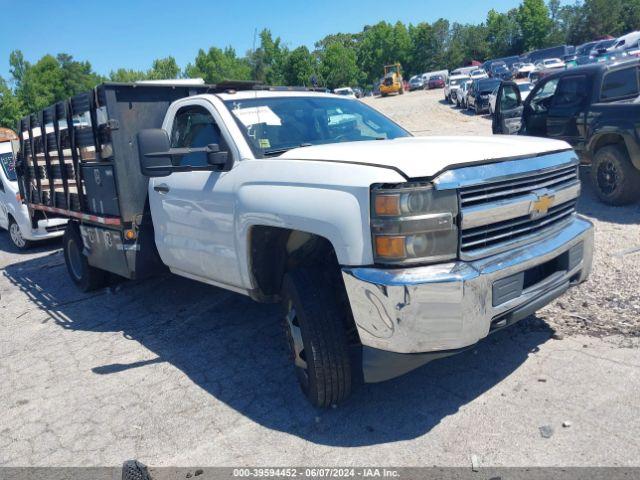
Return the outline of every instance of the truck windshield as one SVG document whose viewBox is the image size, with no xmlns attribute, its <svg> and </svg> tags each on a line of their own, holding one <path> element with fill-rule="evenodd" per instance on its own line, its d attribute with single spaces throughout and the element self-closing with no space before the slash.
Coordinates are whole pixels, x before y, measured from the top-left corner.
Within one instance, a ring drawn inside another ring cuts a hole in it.
<svg viewBox="0 0 640 480">
<path fill-rule="evenodd" d="M 320 96 L 302 96 L 296 97 L 256 98 L 224 101 L 226 105 L 233 114 L 255 155 L 259 158 L 278 155 L 290 149 L 305 146 L 357 141 L 384 139 L 391 139 L 410 136 L 408 132 L 372 108 L 359 101 Z"/>
<path fill-rule="evenodd" d="M 4 153 L 0 153 L 0 163 L 5 175 L 9 181 L 17 181 L 17 176 L 15 170 L 15 165 L 13 153 L 9 152 Z"/>
</svg>

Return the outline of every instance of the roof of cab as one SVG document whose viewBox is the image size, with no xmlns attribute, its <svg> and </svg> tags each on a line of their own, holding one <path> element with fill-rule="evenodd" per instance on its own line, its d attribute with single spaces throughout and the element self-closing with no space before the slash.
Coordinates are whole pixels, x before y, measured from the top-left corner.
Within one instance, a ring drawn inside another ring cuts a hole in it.
<svg viewBox="0 0 640 480">
<path fill-rule="evenodd" d="M 334 98 L 339 97 L 336 95 L 331 93 L 317 92 L 305 90 L 256 90 L 227 91 L 216 95 L 224 101 L 231 100 L 242 100 L 258 98 L 271 98 L 294 97 L 315 97 Z M 339 96 L 340 99 L 351 100 L 354 100 L 344 96 Z"/>
</svg>

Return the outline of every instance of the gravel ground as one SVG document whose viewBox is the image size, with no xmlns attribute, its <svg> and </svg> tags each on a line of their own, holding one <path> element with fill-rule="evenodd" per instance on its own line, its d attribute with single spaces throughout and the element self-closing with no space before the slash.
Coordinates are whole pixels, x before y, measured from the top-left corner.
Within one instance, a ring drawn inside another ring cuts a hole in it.
<svg viewBox="0 0 640 480">
<path fill-rule="evenodd" d="M 604 337 L 614 335 L 611 339 L 624 345 L 637 345 L 631 338 L 640 336 L 640 204 L 622 207 L 610 207 L 599 202 L 594 193 L 589 180 L 589 168 L 584 166 L 581 170 L 583 190 L 578 207 L 579 212 L 595 224 L 595 250 L 593 271 L 588 281 L 568 293 L 539 312 L 539 316 L 561 334 L 583 334 Z M 404 96 L 364 99 L 367 103 L 393 118 L 416 135 L 491 135 L 491 117 L 485 114 L 479 118 L 470 113 L 461 111 L 446 104 L 441 90 L 407 92 Z"/>
<path fill-rule="evenodd" d="M 12 250 L 6 233 L 0 232 L 0 451 L 0 466 L 115 466 L 132 457 L 153 466 L 348 466 L 471 466 L 472 458 L 477 466 L 635 466 L 640 458 L 640 349 L 631 347 L 637 334 L 639 253 L 622 253 L 638 246 L 638 207 L 610 208 L 597 203 L 586 187 L 579 209 L 596 223 L 596 261 L 592 279 L 534 317 L 499 332 L 467 352 L 435 362 L 393 381 L 360 387 L 341 408 L 319 411 L 309 406 L 300 393 L 288 357 L 277 306 L 256 304 L 243 296 L 170 275 L 139 282 L 127 282 L 90 294 L 80 294 L 69 281 L 58 243 L 53 242 L 24 253 Z M 489 134 L 489 120 L 465 115 L 440 103 L 441 92 L 417 92 L 398 97 L 367 100 L 421 134 Z"/>
</svg>

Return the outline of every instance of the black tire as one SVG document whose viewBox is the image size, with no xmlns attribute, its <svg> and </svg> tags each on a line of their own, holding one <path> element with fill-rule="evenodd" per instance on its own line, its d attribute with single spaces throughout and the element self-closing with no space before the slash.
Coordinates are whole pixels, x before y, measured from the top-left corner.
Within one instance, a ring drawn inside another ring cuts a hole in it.
<svg viewBox="0 0 640 480">
<path fill-rule="evenodd" d="M 640 171 L 634 167 L 630 160 L 625 147 L 621 145 L 607 145 L 597 150 L 593 158 L 591 169 L 591 178 L 597 195 L 602 202 L 612 205 L 624 205 L 640 200 Z"/>
<path fill-rule="evenodd" d="M 63 250 L 65 261 L 69 275 L 78 288 L 85 293 L 102 287 L 106 284 L 107 278 L 107 274 L 105 271 L 89 265 L 87 258 L 82 252 L 83 248 L 83 241 L 77 225 L 73 222 L 69 222 L 66 228 L 63 238 Z"/>
<path fill-rule="evenodd" d="M 21 231 L 19 226 L 13 217 L 9 216 L 9 221 L 8 228 L 9 236 L 14 247 L 21 251 L 28 250 L 33 245 L 31 241 L 24 239 Z"/>
<path fill-rule="evenodd" d="M 345 314 L 341 309 L 337 298 L 321 268 L 298 268 L 284 275 L 282 289 L 282 304 L 284 311 L 284 322 L 298 380 L 303 392 L 315 407 L 324 408 L 339 404 L 351 394 L 352 377 L 347 334 L 344 321 Z"/>
</svg>

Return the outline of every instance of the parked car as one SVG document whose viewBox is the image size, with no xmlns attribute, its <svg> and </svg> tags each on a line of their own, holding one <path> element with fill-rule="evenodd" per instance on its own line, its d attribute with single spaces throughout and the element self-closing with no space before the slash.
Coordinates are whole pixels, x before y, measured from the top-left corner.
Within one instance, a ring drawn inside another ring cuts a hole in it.
<svg viewBox="0 0 640 480">
<path fill-rule="evenodd" d="M 473 110 L 475 114 L 479 114 L 489 110 L 489 96 L 496 86 L 500 84 L 502 80 L 498 78 L 491 78 L 487 79 L 474 80 L 469 88 L 466 99 L 466 107 Z"/>
<path fill-rule="evenodd" d="M 550 59 L 545 59 L 538 63 L 539 69 L 541 70 L 557 68 L 564 68 L 565 64 L 566 63 L 562 60 L 558 58 L 548 58 Z"/>
<path fill-rule="evenodd" d="M 444 88 L 445 86 L 445 81 L 442 75 L 433 75 L 429 80 L 428 85 L 428 89 Z"/>
<path fill-rule="evenodd" d="M 606 51 L 616 43 L 617 39 L 609 39 L 603 40 L 598 42 L 594 45 L 589 53 L 590 57 L 595 57 L 602 53 L 606 53 Z"/>
<path fill-rule="evenodd" d="M 437 70 L 439 71 L 435 71 L 424 73 L 422 74 L 422 78 L 425 85 L 428 85 L 430 79 L 435 76 L 440 76 L 445 82 L 449 75 L 449 71 L 447 70 Z"/>
<path fill-rule="evenodd" d="M 528 63 L 521 63 L 518 67 L 514 75 L 517 78 L 523 78 L 528 77 L 528 75 L 536 69 L 535 65 L 532 63 L 526 62 Z"/>
<path fill-rule="evenodd" d="M 466 76 L 468 77 L 472 71 L 476 70 L 479 68 L 476 66 L 467 66 L 465 67 L 460 67 L 452 71 L 450 75 L 453 76 Z"/>
<path fill-rule="evenodd" d="M 474 81 L 470 79 L 461 82 L 460 86 L 456 93 L 456 106 L 459 108 L 467 108 L 467 99 L 469 87 Z"/>
<path fill-rule="evenodd" d="M 453 104 L 456 100 L 455 96 L 461 82 L 469 79 L 469 75 L 451 75 L 448 79 L 445 85 L 444 90 L 444 97 L 446 101 Z"/>
<path fill-rule="evenodd" d="M 18 139 L 17 135 L 9 130 L 0 128 L 0 227 L 8 231 L 11 242 L 17 249 L 22 250 L 28 249 L 35 242 L 52 239 L 63 235 L 67 220 L 59 218 L 49 218 L 45 212 L 39 212 L 32 217 L 30 216 L 28 206 L 23 203 L 20 193 L 15 169 L 14 144 Z M 40 128 L 35 128 L 34 137 L 40 140 Z M 49 178 L 43 177 L 39 179 L 42 185 L 49 182 Z M 42 168 L 39 173 L 44 173 Z"/>
<path fill-rule="evenodd" d="M 489 77 L 493 77 L 494 73 L 495 70 L 501 68 L 507 68 L 506 63 L 502 61 L 494 61 L 488 64 L 488 68 L 486 70 L 488 74 Z"/>
<path fill-rule="evenodd" d="M 334 89 L 333 93 L 337 95 L 349 97 L 353 98 L 357 98 L 354 90 L 350 87 L 341 87 L 343 88 L 338 88 Z"/>
<path fill-rule="evenodd" d="M 506 65 L 502 64 L 494 65 L 491 66 L 491 70 L 489 76 L 494 79 L 505 80 L 512 80 L 513 76 L 512 72 L 508 69 Z"/>
<path fill-rule="evenodd" d="M 485 78 L 488 78 L 488 73 L 481 69 L 476 69 L 478 70 L 471 71 L 469 77 L 473 80 Z"/>
<path fill-rule="evenodd" d="M 577 57 L 588 56 L 590 55 L 593 48 L 599 43 L 601 42 L 598 41 L 593 41 L 582 44 L 577 47 L 576 46 L 575 54 Z"/>
<path fill-rule="evenodd" d="M 76 158 L 84 174 L 79 177 L 78 205 L 54 213 L 68 221 L 62 249 L 70 278 L 84 291 L 104 286 L 107 271 L 128 278 L 144 278 L 167 268 L 175 274 L 246 295 L 259 302 L 281 302 L 291 364 L 303 391 L 313 406 L 330 407 L 346 399 L 356 381 L 377 382 L 396 377 L 432 360 L 467 349 L 485 337 L 528 316 L 588 277 L 592 264 L 593 226 L 574 212 L 580 189 L 576 156 L 568 144 L 554 140 L 488 137 L 447 139 L 415 137 L 376 110 L 352 98 L 305 91 L 221 83 L 205 86 L 105 84 L 21 120 L 18 179 L 34 212 L 50 208 L 39 201 L 46 188 L 30 175 L 28 165 L 41 165 L 44 145 L 32 142 L 30 123 L 48 112 L 69 134 L 73 147 L 107 141 L 110 149 L 100 163 Z M 74 130 L 65 113 L 90 114 L 99 128 Z M 110 213 L 91 213 L 99 198 Z M 356 121 L 332 121 L 335 115 L 356 117 Z M 256 348 L 248 342 L 241 349 Z"/>
<path fill-rule="evenodd" d="M 509 82 L 502 85 L 497 96 L 493 127 L 494 133 L 514 133 L 559 139 L 569 142 L 577 151 L 584 163 L 591 164 L 591 178 L 599 198 L 606 203 L 619 205 L 640 200 L 640 141 L 637 135 L 637 120 L 640 116 L 638 77 L 640 66 L 638 58 L 630 61 L 608 64 L 594 64 L 554 73 L 541 80 L 524 101 L 516 84 Z"/>
<path fill-rule="evenodd" d="M 415 76 L 411 77 L 409 81 L 409 91 L 420 90 L 424 89 L 424 83 L 421 76 Z"/>
</svg>

